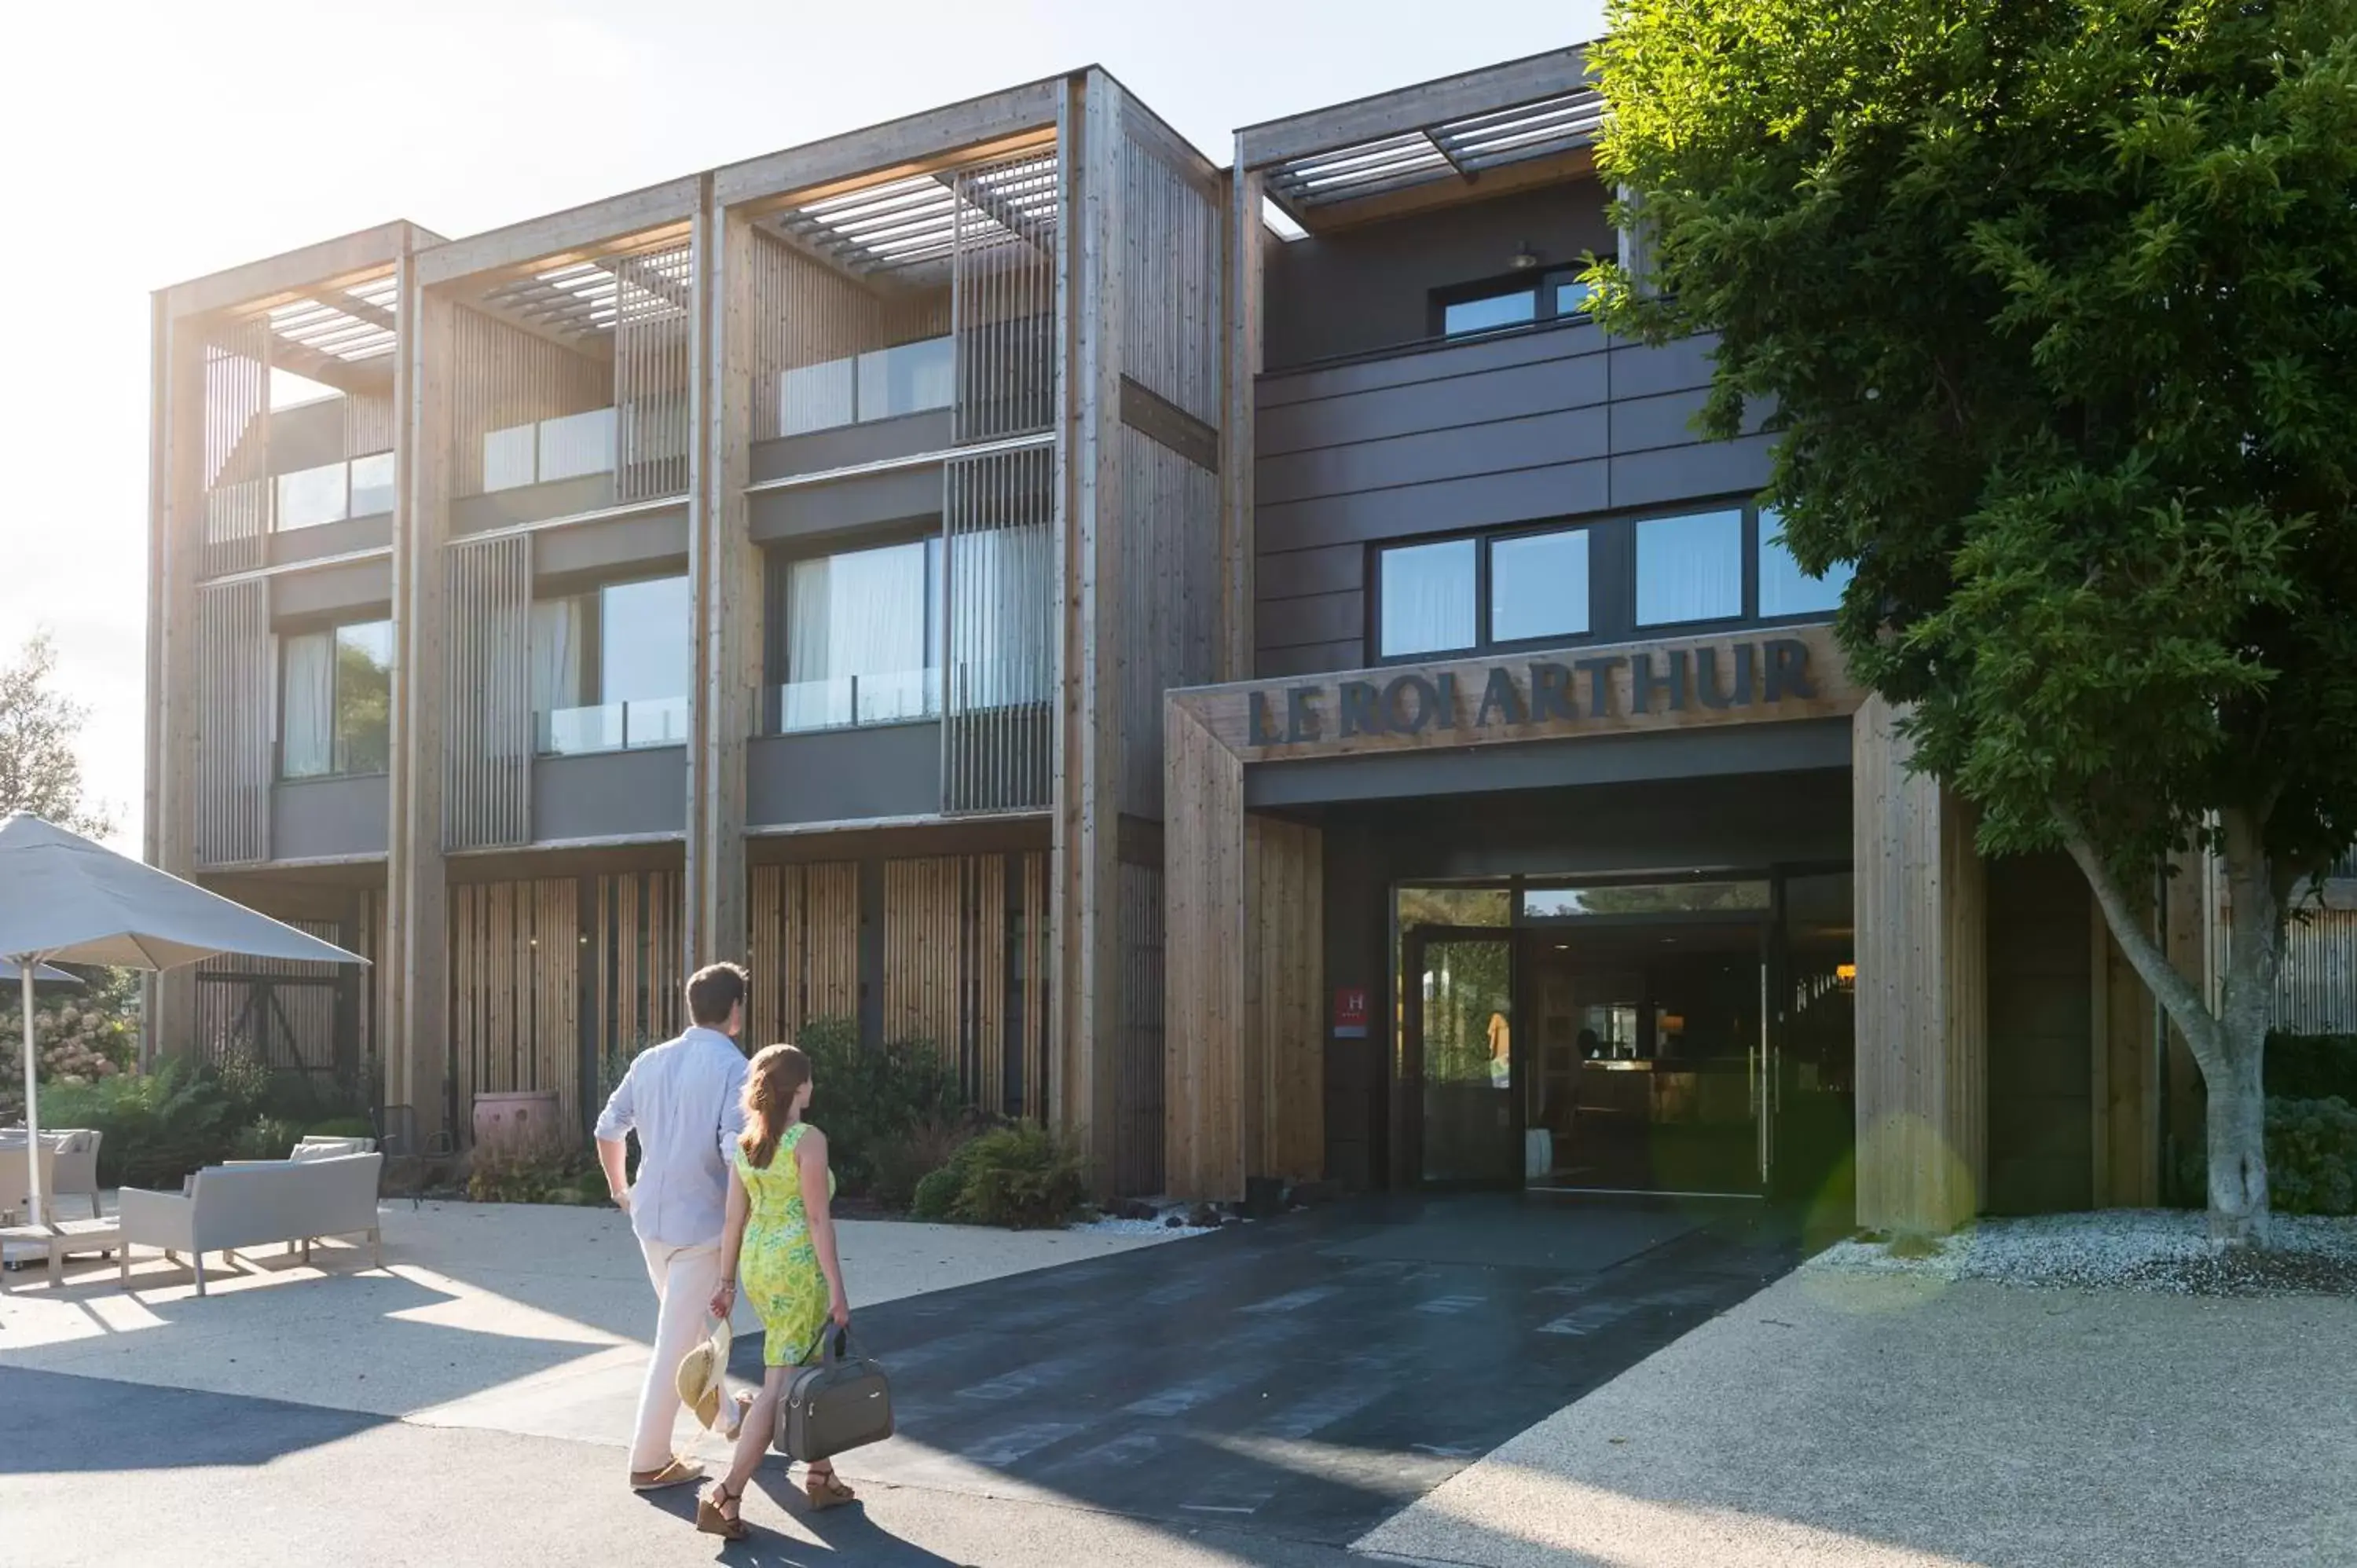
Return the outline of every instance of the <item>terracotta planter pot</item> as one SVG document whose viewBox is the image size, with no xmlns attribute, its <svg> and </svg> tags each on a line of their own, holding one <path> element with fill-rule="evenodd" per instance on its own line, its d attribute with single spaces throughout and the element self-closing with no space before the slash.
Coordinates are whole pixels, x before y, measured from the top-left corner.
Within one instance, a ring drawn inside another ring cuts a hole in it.
<svg viewBox="0 0 2357 1568">
<path fill-rule="evenodd" d="M 476 1152 L 500 1155 L 521 1155 L 536 1150 L 566 1148 L 572 1144 L 570 1130 L 561 1125 L 558 1095 L 554 1091 L 519 1091 L 475 1094 L 471 1121 Z"/>
</svg>

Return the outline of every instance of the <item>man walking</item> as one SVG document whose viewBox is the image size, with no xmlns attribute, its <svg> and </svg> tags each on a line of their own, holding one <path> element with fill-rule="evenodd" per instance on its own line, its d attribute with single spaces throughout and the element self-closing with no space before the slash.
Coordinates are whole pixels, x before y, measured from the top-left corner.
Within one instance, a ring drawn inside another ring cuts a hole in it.
<svg viewBox="0 0 2357 1568">
<path fill-rule="evenodd" d="M 630 1460 L 630 1485 L 644 1491 L 696 1481 L 705 1473 L 701 1463 L 676 1454 L 672 1444 L 680 1405 L 674 1377 L 681 1359 L 702 1335 L 706 1307 L 717 1285 L 730 1157 L 744 1121 L 740 1097 L 748 1062 L 734 1039 L 742 1027 L 748 977 L 743 968 L 721 962 L 697 971 L 685 988 L 691 1026 L 680 1036 L 639 1054 L 606 1105 L 595 1127 L 598 1155 L 613 1199 L 629 1214 L 660 1304 L 655 1341 L 639 1403 Z M 635 1188 L 627 1184 L 626 1139 L 634 1131 L 640 1142 L 640 1165 Z"/>
</svg>

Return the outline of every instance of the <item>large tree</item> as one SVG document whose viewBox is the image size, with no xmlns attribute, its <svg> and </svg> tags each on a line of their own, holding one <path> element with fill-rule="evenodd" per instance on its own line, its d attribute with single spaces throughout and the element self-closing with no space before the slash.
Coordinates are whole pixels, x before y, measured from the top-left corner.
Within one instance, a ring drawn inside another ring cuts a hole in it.
<svg viewBox="0 0 2357 1568">
<path fill-rule="evenodd" d="M 1855 564 L 1836 628 L 1855 671 L 1908 713 L 1917 762 L 1975 801 L 1985 852 L 2063 848 L 2083 871 L 2123 950 L 2187 1041 L 2207 1088 L 2210 1230 L 2220 1243 L 2265 1242 L 2268 1215 L 2261 1070 L 2288 899 L 2357 834 L 2357 0 L 1614 0 L 1610 38 L 1595 51 L 1609 111 L 1598 158 L 1650 244 L 1643 277 L 1599 267 L 1608 325 L 1652 341 L 1696 331 L 1719 335 L 1707 426 L 1731 435 L 1749 407 L 1780 434 L 1769 494 L 1805 568 Z M 2232 913 L 2219 1004 L 2170 965 L 2140 897 L 2166 855 L 2198 844 L 2222 856 Z"/>
<path fill-rule="evenodd" d="M 55 687 L 56 651 L 48 633 L 38 631 L 27 640 L 14 663 L 0 665 L 0 815 L 27 811 L 88 836 L 102 837 L 112 831 L 112 814 L 88 797 L 76 746 L 89 712 Z"/>
</svg>

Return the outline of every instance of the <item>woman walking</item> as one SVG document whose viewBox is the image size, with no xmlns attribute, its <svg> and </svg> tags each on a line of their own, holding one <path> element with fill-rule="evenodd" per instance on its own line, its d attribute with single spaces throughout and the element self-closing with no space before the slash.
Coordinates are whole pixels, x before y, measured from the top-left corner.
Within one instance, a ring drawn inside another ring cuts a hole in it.
<svg viewBox="0 0 2357 1568">
<path fill-rule="evenodd" d="M 740 1282 L 765 1328 L 764 1382 L 744 1412 L 730 1469 L 698 1500 L 697 1529 L 735 1540 L 748 1533 L 738 1514 L 744 1491 L 774 1434 L 777 1408 L 791 1369 L 815 1359 L 828 1326 L 847 1326 L 849 1315 L 830 1211 L 834 1187 L 823 1133 L 802 1120 L 813 1091 L 810 1059 L 792 1045 L 776 1043 L 753 1057 L 743 1090 L 744 1129 L 733 1155 L 720 1254 L 721 1279 L 710 1304 L 714 1316 L 727 1319 Z M 853 1501 L 855 1494 L 825 1460 L 810 1466 L 805 1492 L 814 1509 Z"/>
</svg>

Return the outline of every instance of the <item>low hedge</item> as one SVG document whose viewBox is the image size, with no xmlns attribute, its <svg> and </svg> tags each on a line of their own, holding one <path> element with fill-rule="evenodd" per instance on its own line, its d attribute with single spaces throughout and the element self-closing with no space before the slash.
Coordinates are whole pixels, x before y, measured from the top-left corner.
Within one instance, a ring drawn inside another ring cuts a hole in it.
<svg viewBox="0 0 2357 1568">
<path fill-rule="evenodd" d="M 2357 1107 L 2341 1096 L 2300 1098 L 2276 1095 L 2266 1100 L 2265 1142 L 2271 1209 L 2279 1214 L 2357 1215 Z M 2198 1208 L 2207 1199 L 2206 1151 L 2200 1144 L 2181 1150 L 2178 1164 L 2179 1200 Z"/>
<path fill-rule="evenodd" d="M 1068 1223 L 1082 1208 L 1088 1191 L 1078 1157 L 1045 1129 L 1033 1125 L 1019 1125 L 985 1132 L 959 1146 L 947 1165 L 923 1177 L 916 1186 L 912 1211 L 916 1218 L 1015 1229 L 1052 1229 Z"/>
<path fill-rule="evenodd" d="M 2264 1061 L 2264 1082 L 2268 1096 L 2295 1100 L 2341 1099 L 2357 1104 L 2357 1034 L 2306 1035 L 2277 1031 L 2268 1036 Z"/>
</svg>

